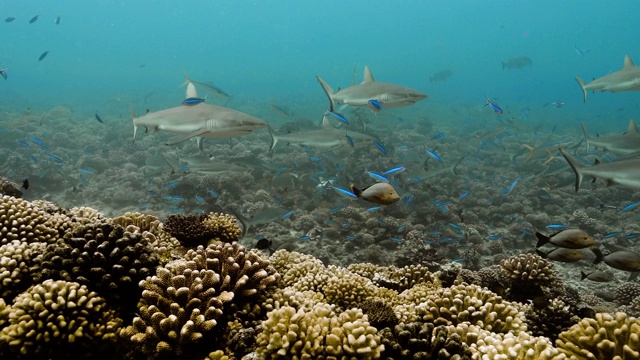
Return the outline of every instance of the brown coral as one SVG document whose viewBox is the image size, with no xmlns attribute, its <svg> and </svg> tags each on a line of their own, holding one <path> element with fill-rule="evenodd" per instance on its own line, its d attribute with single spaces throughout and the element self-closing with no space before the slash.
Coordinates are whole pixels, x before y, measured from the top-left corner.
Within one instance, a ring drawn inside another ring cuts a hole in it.
<svg viewBox="0 0 640 360">
<path fill-rule="evenodd" d="M 218 213 L 213 213 L 207 214 L 204 213 L 200 214 L 194 214 L 185 216 L 181 215 L 172 215 L 163 223 L 163 229 L 179 240 L 183 244 L 186 246 L 206 245 L 209 241 L 214 240 L 225 242 L 230 242 L 237 241 L 242 234 L 242 232 L 238 226 L 235 217 L 226 214 Z"/>
<path fill-rule="evenodd" d="M 49 215 L 34 205 L 25 200 L 19 199 L 7 195 L 0 197 L 0 245 L 8 243 L 14 240 L 18 240 L 28 242 L 54 242 L 59 236 L 58 231 L 54 228 L 50 227 L 48 223 Z"/>
</svg>

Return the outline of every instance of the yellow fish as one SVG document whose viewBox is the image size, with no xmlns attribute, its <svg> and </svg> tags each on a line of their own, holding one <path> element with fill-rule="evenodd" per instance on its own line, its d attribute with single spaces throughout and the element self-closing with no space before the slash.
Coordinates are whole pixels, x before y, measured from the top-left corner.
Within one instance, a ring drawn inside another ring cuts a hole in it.
<svg viewBox="0 0 640 360">
<path fill-rule="evenodd" d="M 350 187 L 351 191 L 358 197 L 370 202 L 382 205 L 388 205 L 397 202 L 400 198 L 398 194 L 394 188 L 388 183 L 384 182 L 380 182 L 360 190 L 361 189 L 356 188 L 354 184 L 351 184 Z"/>
</svg>

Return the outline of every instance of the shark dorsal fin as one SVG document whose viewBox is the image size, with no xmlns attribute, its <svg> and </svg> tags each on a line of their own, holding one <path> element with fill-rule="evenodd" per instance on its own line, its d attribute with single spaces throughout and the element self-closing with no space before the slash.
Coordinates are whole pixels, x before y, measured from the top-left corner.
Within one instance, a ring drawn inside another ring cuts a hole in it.
<svg viewBox="0 0 640 360">
<path fill-rule="evenodd" d="M 635 67 L 635 65 L 632 60 L 629 56 L 630 55 L 625 55 L 624 62 L 624 64 L 623 69 L 631 67 Z"/>
<path fill-rule="evenodd" d="M 187 85 L 186 93 L 185 97 L 186 99 L 195 98 L 199 98 L 199 96 L 195 87 L 192 82 L 189 82 Z"/>
<path fill-rule="evenodd" d="M 629 123 L 628 128 L 626 134 L 637 134 L 639 133 L 637 125 L 633 119 L 631 119 Z"/>
<path fill-rule="evenodd" d="M 362 83 L 364 84 L 365 83 L 375 82 L 375 80 L 368 66 L 365 65 L 363 79 Z"/>
</svg>

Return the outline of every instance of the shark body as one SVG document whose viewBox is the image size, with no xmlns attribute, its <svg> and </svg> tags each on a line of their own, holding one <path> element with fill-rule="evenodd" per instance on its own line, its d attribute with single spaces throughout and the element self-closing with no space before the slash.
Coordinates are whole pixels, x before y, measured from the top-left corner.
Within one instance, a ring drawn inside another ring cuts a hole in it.
<svg viewBox="0 0 640 360">
<path fill-rule="evenodd" d="M 250 134 L 254 131 L 268 126 L 264 121 L 242 112 L 225 107 L 208 104 L 204 102 L 195 105 L 184 105 L 154 112 L 150 112 L 138 118 L 131 109 L 134 128 L 134 143 L 138 127 L 144 127 L 146 132 L 150 129 L 154 131 L 163 131 L 181 135 L 180 137 L 165 144 L 172 145 L 195 137 L 198 141 L 198 146 L 202 145 L 202 138 L 221 138 L 242 136 Z M 199 98 L 193 84 L 189 82 L 186 92 L 186 98 Z"/>
<path fill-rule="evenodd" d="M 375 80 L 368 66 L 365 66 L 363 79 L 362 83 L 339 90 L 336 92 L 321 78 L 317 75 L 317 80 L 321 85 L 327 96 L 330 102 L 329 111 L 334 111 L 336 105 L 369 106 L 373 100 L 383 107 L 400 107 L 414 104 L 418 101 L 425 99 L 428 96 L 416 90 L 394 84 L 375 81 Z"/>
<path fill-rule="evenodd" d="M 618 185 L 632 189 L 640 190 L 640 156 L 629 158 L 608 163 L 600 163 L 598 160 L 593 166 L 588 167 L 579 162 L 577 159 L 560 148 L 559 150 L 561 154 L 569 164 L 574 172 L 576 177 L 575 184 L 575 190 L 578 191 L 585 176 L 591 177 L 597 180 L 601 180 L 605 182 L 607 186 Z"/>
<path fill-rule="evenodd" d="M 587 146 L 587 153 L 589 150 L 589 146 L 592 145 L 605 151 L 609 151 L 614 153 L 626 155 L 638 153 L 640 152 L 640 133 L 634 120 L 630 120 L 627 131 L 623 134 L 616 135 L 598 136 L 594 138 L 588 136 L 586 127 L 583 122 L 582 126 Z"/>
<path fill-rule="evenodd" d="M 602 92 L 607 91 L 613 92 L 634 91 L 640 91 L 640 67 L 636 66 L 628 55 L 625 55 L 623 67 L 617 71 L 596 79 L 588 83 L 576 76 L 576 80 L 582 89 L 583 93 L 584 102 L 586 102 L 587 92 L 599 90 Z"/>
<path fill-rule="evenodd" d="M 359 147 L 365 144 L 372 144 L 375 139 L 371 136 L 362 133 L 333 128 L 329 123 L 326 115 L 323 119 L 323 123 L 322 127 L 318 129 L 280 135 L 276 134 L 269 127 L 269 132 L 271 139 L 270 151 L 274 149 L 280 141 L 290 144 L 302 145 L 315 148 L 324 151 L 334 150 L 341 147 L 350 145 L 351 140 L 353 143 L 352 147 Z"/>
</svg>

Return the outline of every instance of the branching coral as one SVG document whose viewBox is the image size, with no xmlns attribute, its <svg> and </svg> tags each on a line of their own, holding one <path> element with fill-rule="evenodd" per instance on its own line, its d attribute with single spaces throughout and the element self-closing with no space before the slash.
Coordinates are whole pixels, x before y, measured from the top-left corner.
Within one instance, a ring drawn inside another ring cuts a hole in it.
<svg viewBox="0 0 640 360">
<path fill-rule="evenodd" d="M 107 308 L 105 300 L 94 292 L 90 292 L 86 286 L 73 282 L 46 280 L 41 284 L 35 285 L 15 298 L 14 303 L 8 309 L 8 324 L 0 333 L 0 342 L 7 351 L 3 358 L 45 359 L 56 358 L 65 358 L 74 359 L 91 357 L 91 354 L 105 358 L 101 353 L 114 345 L 122 321 L 115 315 L 115 311 Z"/>
<path fill-rule="evenodd" d="M 580 320 L 577 316 L 571 312 L 571 307 L 559 299 L 554 299 L 543 306 L 538 306 L 535 304 L 529 304 L 525 305 L 525 313 L 527 326 L 527 330 L 535 336 L 544 336 L 548 338 L 552 341 L 555 341 L 560 333 L 566 330 Z"/>
<path fill-rule="evenodd" d="M 597 313 L 595 319 L 589 318 L 583 319 L 566 331 L 561 333 L 556 343 L 557 348 L 571 359 L 592 359 L 625 360 L 640 359 L 640 320 L 619 312 L 613 316 L 609 314 Z"/>
<path fill-rule="evenodd" d="M 411 322 L 413 323 L 403 323 L 391 328 L 384 329 L 380 332 L 385 350 L 384 355 L 386 359 L 393 360 L 407 359 L 424 360 L 429 360 L 436 359 L 441 360 L 455 359 L 459 360 L 471 358 L 471 352 L 467 344 L 462 341 L 460 335 L 456 334 L 449 335 L 446 327 L 442 326 L 435 327 L 432 323 L 428 323 Z"/>
<path fill-rule="evenodd" d="M 163 223 L 163 229 L 179 240 L 182 243 L 187 246 L 206 245 L 209 241 L 214 240 L 225 242 L 230 242 L 237 241 L 242 234 L 241 230 L 237 224 L 236 218 L 228 214 L 216 213 L 204 214 L 199 214 L 183 216 L 181 215 L 172 215 Z"/>
<path fill-rule="evenodd" d="M 13 297 L 33 284 L 29 276 L 30 268 L 33 264 L 33 259 L 45 248 L 46 244 L 42 243 L 29 243 L 17 240 L 11 242 L 0 246 L 0 298 L 13 299 Z"/>
<path fill-rule="evenodd" d="M 89 286 L 107 299 L 113 301 L 113 305 L 126 312 L 133 311 L 137 298 L 130 295 L 138 293 L 138 282 L 152 273 L 158 264 L 157 258 L 153 253 L 147 239 L 137 232 L 127 232 L 122 227 L 104 224 L 80 226 L 73 231 L 67 232 L 64 237 L 55 244 L 48 245 L 46 251 L 35 259 L 34 277 L 38 280 L 51 278 L 77 282 Z"/>
<path fill-rule="evenodd" d="M 526 329 L 520 307 L 515 303 L 508 302 L 490 291 L 475 285 L 468 285 L 465 284 L 439 289 L 430 294 L 424 302 L 414 307 L 417 318 L 427 322 L 432 322 L 436 325 L 454 325 L 463 322 L 467 322 L 497 333 L 502 332 L 518 332 Z"/>
<path fill-rule="evenodd" d="M 358 309 L 351 309 L 337 314 L 334 306 L 323 303 L 318 303 L 311 309 L 297 309 L 287 306 L 268 312 L 266 320 L 262 322 L 263 331 L 258 336 L 257 341 L 258 347 L 257 352 L 270 359 L 300 359 L 333 358 L 373 359 L 379 358 L 384 348 L 380 341 L 376 328 L 370 326 L 366 316 Z"/>
<path fill-rule="evenodd" d="M 177 260 L 157 269 L 156 275 L 140 282 L 140 286 L 144 289 L 139 306 L 140 316 L 135 318 L 132 325 L 122 332 L 121 336 L 128 338 L 134 343 L 140 346 L 140 350 L 149 356 L 161 358 L 176 355 L 185 358 L 190 358 L 206 349 L 201 346 L 203 338 L 213 336 L 217 326 L 227 326 L 221 319 L 225 310 L 233 303 L 237 303 L 246 298 L 254 297 L 279 281 L 279 276 L 266 260 L 253 251 L 247 251 L 236 243 L 230 243 L 210 245 L 206 248 L 200 246 L 196 249 L 188 251 L 184 260 Z"/>
<path fill-rule="evenodd" d="M 54 242 L 58 237 L 58 231 L 47 224 L 49 217 L 46 213 L 34 205 L 25 200 L 19 199 L 7 195 L 0 197 L 0 245 L 8 243 L 14 240 L 18 240 L 28 242 Z"/>
</svg>

